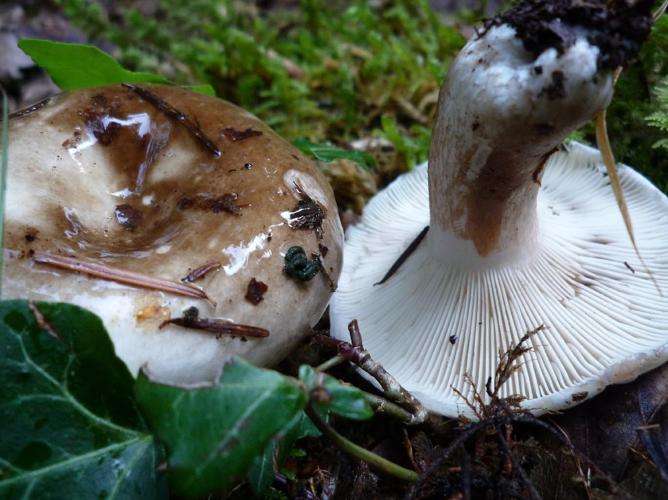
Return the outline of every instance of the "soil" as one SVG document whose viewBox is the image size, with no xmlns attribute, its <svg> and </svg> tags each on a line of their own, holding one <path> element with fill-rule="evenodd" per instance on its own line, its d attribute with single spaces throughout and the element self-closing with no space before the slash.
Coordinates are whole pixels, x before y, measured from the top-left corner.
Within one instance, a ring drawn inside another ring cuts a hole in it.
<svg viewBox="0 0 668 500">
<path fill-rule="evenodd" d="M 578 0 L 535 0 L 523 2 L 488 22 L 487 27 L 503 24 L 507 24 L 515 28 L 526 49 L 536 57 L 549 48 L 555 48 L 561 54 L 574 43 L 577 31 L 573 27 L 581 27 L 587 29 L 589 42 L 600 48 L 599 66 L 613 70 L 626 64 L 637 56 L 642 45 L 647 38 L 653 23 L 652 10 L 655 2 L 651 0 L 622 0 L 615 2 L 604 0 L 593 0 L 585 2 Z"/>
</svg>

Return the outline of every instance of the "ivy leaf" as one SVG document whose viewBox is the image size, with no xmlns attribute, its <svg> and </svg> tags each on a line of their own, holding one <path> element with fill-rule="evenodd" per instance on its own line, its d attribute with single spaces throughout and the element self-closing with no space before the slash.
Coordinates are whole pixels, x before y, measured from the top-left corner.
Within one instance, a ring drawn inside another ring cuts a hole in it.
<svg viewBox="0 0 668 500">
<path fill-rule="evenodd" d="M 308 365 L 301 365 L 299 372 L 299 378 L 310 392 L 312 404 L 316 410 L 323 414 L 330 412 L 350 419 L 361 420 L 370 419 L 373 415 L 373 411 L 370 406 L 362 391 L 355 387 L 341 382 L 337 379 L 322 372 L 318 372 L 312 367 Z"/>
<path fill-rule="evenodd" d="M 143 410 L 154 430 L 167 447 L 171 484 L 175 494 L 188 497 L 198 497 L 214 491 L 227 491 L 245 477 L 255 457 L 263 453 L 272 439 L 289 427 L 304 408 L 307 398 L 303 388 L 295 380 L 270 370 L 261 369 L 239 359 L 234 359 L 225 366 L 223 374 L 217 384 L 209 387 L 189 389 L 155 384 L 143 373 L 139 376 L 136 386 L 136 393 Z"/>
<path fill-rule="evenodd" d="M 99 86 L 121 83 L 144 83 L 173 84 L 161 76 L 144 72 L 133 72 L 125 69 L 112 57 L 96 47 L 84 44 L 66 43 L 37 39 L 26 39 L 21 40 L 18 45 L 39 66 L 49 73 L 52 80 L 63 90 L 71 90 Z M 211 96 L 216 96 L 214 88 L 208 84 L 198 84 L 184 87 L 195 92 Z"/>
<path fill-rule="evenodd" d="M 255 494 L 259 497 L 263 495 L 271 485 L 278 470 L 285 460 L 290 455 L 294 443 L 298 440 L 305 437 L 318 437 L 321 433 L 313 424 L 305 413 L 301 412 L 289 426 L 286 430 L 271 441 L 262 455 L 258 455 L 254 460 L 248 474 L 248 482 Z"/>
<path fill-rule="evenodd" d="M 302 151 L 318 160 L 325 162 L 329 162 L 341 159 L 347 159 L 355 162 L 366 169 L 372 168 L 376 166 L 376 161 L 374 157 L 368 153 L 361 151 L 344 149 L 328 144 L 315 144 L 304 138 L 294 140 L 293 145 Z"/>
<path fill-rule="evenodd" d="M 0 301 L 0 379 L 3 385 L 0 400 L 0 498 L 161 498 L 166 496 L 165 484 L 155 471 L 162 459 L 161 449 L 147 430 L 133 398 L 133 379 L 125 366 L 114 354 L 113 346 L 97 316 L 73 305 L 37 303 L 31 306 L 25 301 Z"/>
<path fill-rule="evenodd" d="M 68 90 L 92 87 L 126 82 L 131 83 L 152 83 L 169 84 L 168 80 L 158 75 L 142 72 L 134 72 L 126 70 L 112 57 L 94 46 L 82 44 L 55 42 L 46 40 L 24 38 L 17 45 L 39 66 L 46 70 L 53 81 L 63 90 Z"/>
</svg>

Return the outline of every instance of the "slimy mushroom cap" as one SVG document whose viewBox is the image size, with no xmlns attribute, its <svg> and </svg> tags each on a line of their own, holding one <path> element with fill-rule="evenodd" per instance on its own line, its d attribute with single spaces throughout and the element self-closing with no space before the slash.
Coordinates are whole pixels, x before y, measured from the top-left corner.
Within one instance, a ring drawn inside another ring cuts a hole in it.
<svg viewBox="0 0 668 500">
<path fill-rule="evenodd" d="M 261 365 L 273 364 L 285 356 L 319 318 L 325 308 L 340 269 L 342 232 L 332 191 L 310 161 L 253 115 L 227 102 L 175 87 L 159 86 L 142 87 L 117 85 L 62 94 L 11 119 L 5 238 L 5 262 L 2 297 L 69 302 L 84 306 L 101 316 L 115 344 L 116 351 L 134 373 L 144 365 L 153 376 L 165 382 L 197 383 L 212 379 L 231 355 L 239 355 Z M 286 251 L 295 246 L 302 248 L 310 261 L 320 261 L 320 272 L 309 281 L 295 279 L 284 272 Z M 189 321 L 250 326 L 270 333 L 262 339 L 245 335 L 243 329 L 226 334 L 187 328 L 166 321 L 185 317 Z M 89 269 L 93 266 L 142 277 L 140 286 L 102 277 Z M 143 282 L 146 277 L 183 287 L 185 295 Z M 74 272 L 71 263 L 81 262 L 83 272 Z"/>
</svg>

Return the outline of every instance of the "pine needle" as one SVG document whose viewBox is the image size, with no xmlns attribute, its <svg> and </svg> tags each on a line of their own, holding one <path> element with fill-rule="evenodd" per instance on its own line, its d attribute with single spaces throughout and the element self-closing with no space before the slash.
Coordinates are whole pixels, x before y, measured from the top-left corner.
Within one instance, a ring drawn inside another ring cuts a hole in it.
<svg viewBox="0 0 668 500">
<path fill-rule="evenodd" d="M 596 133 L 597 143 L 609 176 L 615 197 L 636 255 L 656 288 L 660 296 L 664 296 L 654 276 L 645 263 L 639 251 L 635 237 L 632 222 L 616 167 L 616 162 L 614 158 L 608 135 L 606 118 L 607 110 L 603 109 L 596 117 Z M 653 14 L 653 18 L 655 23 L 663 16 L 668 8 L 668 0 L 666 0 L 661 5 Z M 624 68 L 620 67 L 613 72 L 613 85 L 616 85 Z"/>
<path fill-rule="evenodd" d="M 664 296 L 654 276 L 645 263 L 640 253 L 638 248 L 630 215 L 616 167 L 616 163 L 607 132 L 606 115 L 606 110 L 604 109 L 597 115 L 596 122 L 596 133 L 597 143 L 607 170 L 615 198 L 620 211 L 635 253 L 657 290 L 660 296 Z M 618 78 L 620 71 L 615 73 L 615 81 Z"/>
<path fill-rule="evenodd" d="M 200 289 L 186 283 L 176 283 L 144 274 L 116 268 L 103 264 L 89 262 L 70 257 L 41 253 L 36 253 L 33 257 L 34 262 L 70 271 L 84 273 L 94 277 L 119 283 L 130 286 L 165 292 L 198 299 L 208 299 L 207 295 Z"/>
</svg>

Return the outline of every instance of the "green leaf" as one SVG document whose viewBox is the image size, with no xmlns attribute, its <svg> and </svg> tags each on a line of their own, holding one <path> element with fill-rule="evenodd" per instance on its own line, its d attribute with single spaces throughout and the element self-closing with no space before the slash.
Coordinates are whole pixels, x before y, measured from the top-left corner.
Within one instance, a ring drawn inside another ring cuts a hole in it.
<svg viewBox="0 0 668 500">
<path fill-rule="evenodd" d="M 215 97 L 216 95 L 215 89 L 211 85 L 207 84 L 197 84 L 199 85 L 184 86 L 188 89 L 201 94 L 210 96 Z"/>
<path fill-rule="evenodd" d="M 0 376 L 3 386 L 0 398 L 0 498 L 159 498 L 167 496 L 163 482 L 155 470 L 162 459 L 160 448 L 148 432 L 133 398 L 133 379 L 125 366 L 114 354 L 113 346 L 98 317 L 82 309 L 72 305 L 39 303 L 31 306 L 25 301 L 0 301 Z M 43 318 L 37 319 L 34 310 Z"/>
<path fill-rule="evenodd" d="M 357 163 L 366 169 L 372 168 L 376 166 L 376 161 L 374 157 L 368 153 L 355 150 L 346 150 L 332 145 L 324 144 L 315 144 L 304 138 L 294 140 L 293 145 L 305 153 L 321 161 L 328 162 L 341 159 L 345 159 L 353 161 Z"/>
<path fill-rule="evenodd" d="M 94 46 L 82 44 L 66 43 L 26 38 L 19 41 L 18 47 L 32 58 L 36 64 L 46 70 L 51 78 L 61 89 L 66 90 L 85 88 L 126 82 L 131 83 L 154 83 L 169 84 L 168 80 L 160 76 L 149 73 L 127 71 L 112 57 Z"/>
<path fill-rule="evenodd" d="M 321 434 L 313 424 L 305 413 L 301 412 L 283 433 L 272 440 L 267 447 L 262 455 L 259 455 L 254 459 L 247 478 L 250 485 L 256 495 L 261 496 L 266 492 L 271 485 L 276 474 L 287 457 L 292 455 L 293 449 L 293 444 L 298 440 L 305 437 L 317 437 Z"/>
<path fill-rule="evenodd" d="M 167 447 L 170 470 L 170 482 L 176 494 L 189 497 L 203 496 L 212 491 L 227 491 L 245 477 L 255 457 L 265 452 L 270 441 L 289 427 L 304 408 L 307 399 L 303 389 L 295 380 L 270 370 L 261 369 L 239 359 L 234 359 L 225 366 L 223 374 L 217 384 L 209 387 L 190 389 L 154 384 L 144 374 L 140 374 L 136 386 L 136 393 L 145 414 L 154 430 Z"/>
<path fill-rule="evenodd" d="M 260 498 L 272 485 L 277 469 L 277 461 L 278 446 L 276 441 L 272 440 L 261 455 L 259 455 L 253 460 L 247 476 L 247 480 L 253 491 Z"/>
<path fill-rule="evenodd" d="M 370 419 L 373 415 L 373 411 L 361 390 L 355 387 L 341 382 L 337 379 L 322 372 L 318 372 L 312 367 L 308 365 L 301 365 L 299 372 L 299 378 L 310 393 L 313 406 L 321 413 L 325 414 L 329 412 L 348 418 L 358 420 Z"/>
</svg>

